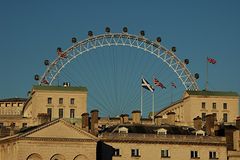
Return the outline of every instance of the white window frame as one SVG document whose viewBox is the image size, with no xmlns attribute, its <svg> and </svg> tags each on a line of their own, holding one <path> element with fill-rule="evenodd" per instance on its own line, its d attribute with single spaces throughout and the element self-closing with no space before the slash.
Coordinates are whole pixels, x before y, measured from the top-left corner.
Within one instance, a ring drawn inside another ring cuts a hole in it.
<svg viewBox="0 0 240 160">
<path fill-rule="evenodd" d="M 120 149 L 119 148 L 115 148 L 114 151 L 114 156 L 121 156 L 120 151 Z"/>
<path fill-rule="evenodd" d="M 161 149 L 161 158 L 170 158 L 170 153 L 168 149 Z"/>
<path fill-rule="evenodd" d="M 212 160 L 218 159 L 218 155 L 216 151 L 209 151 L 209 159 Z"/>
<path fill-rule="evenodd" d="M 131 149 L 131 157 L 140 157 L 140 153 L 139 149 L 134 148 L 136 149 Z"/>
<path fill-rule="evenodd" d="M 192 159 L 196 159 L 200 158 L 199 153 L 198 151 L 194 150 L 193 149 L 190 153 L 190 158 Z M 193 154 L 192 155 L 192 153 L 193 153 Z"/>
</svg>

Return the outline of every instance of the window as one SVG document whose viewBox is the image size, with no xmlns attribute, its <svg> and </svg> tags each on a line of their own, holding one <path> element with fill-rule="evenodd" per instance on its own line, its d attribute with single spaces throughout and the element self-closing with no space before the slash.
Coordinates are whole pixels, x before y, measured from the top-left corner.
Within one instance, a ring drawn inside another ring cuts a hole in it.
<svg viewBox="0 0 240 160">
<path fill-rule="evenodd" d="M 61 107 L 59 110 L 59 118 L 63 118 L 63 109 Z"/>
<path fill-rule="evenodd" d="M 210 151 L 209 154 L 209 159 L 217 159 L 217 153 L 214 151 Z"/>
<path fill-rule="evenodd" d="M 228 121 L 228 117 L 227 113 L 223 113 L 223 122 L 227 122 Z"/>
<path fill-rule="evenodd" d="M 59 98 L 59 104 L 63 104 L 63 98 Z"/>
<path fill-rule="evenodd" d="M 192 159 L 197 158 L 199 158 L 198 151 L 191 151 L 191 157 Z"/>
<path fill-rule="evenodd" d="M 16 124 L 12 122 L 10 125 L 11 127 L 15 127 L 16 125 Z"/>
<path fill-rule="evenodd" d="M 212 109 L 216 109 L 216 103 L 212 103 Z"/>
<path fill-rule="evenodd" d="M 74 118 L 75 116 L 75 109 L 70 109 L 70 118 Z"/>
<path fill-rule="evenodd" d="M 227 109 L 227 103 L 223 103 L 223 109 Z"/>
<path fill-rule="evenodd" d="M 161 157 L 163 158 L 166 157 L 164 158 L 170 157 L 169 151 L 167 150 L 161 150 Z"/>
<path fill-rule="evenodd" d="M 206 109 L 206 103 L 204 102 L 202 102 L 202 109 Z"/>
<path fill-rule="evenodd" d="M 50 97 L 48 97 L 47 103 L 50 104 L 52 104 L 52 98 Z"/>
<path fill-rule="evenodd" d="M 22 128 L 23 128 L 27 127 L 27 123 L 22 123 Z"/>
<path fill-rule="evenodd" d="M 114 149 L 114 156 L 120 156 L 120 149 Z"/>
<path fill-rule="evenodd" d="M 202 113 L 202 121 L 205 121 L 206 119 L 206 113 Z"/>
<path fill-rule="evenodd" d="M 132 149 L 131 152 L 131 156 L 134 157 L 140 157 L 139 150 L 140 149 Z"/>
<path fill-rule="evenodd" d="M 52 108 L 47 108 L 47 113 L 50 117 L 50 121 L 52 117 Z"/>
<path fill-rule="evenodd" d="M 73 98 L 70 99 L 70 104 L 73 105 L 74 105 L 74 103 L 75 99 Z"/>
<path fill-rule="evenodd" d="M 217 113 L 212 113 L 213 117 L 217 118 Z"/>
</svg>

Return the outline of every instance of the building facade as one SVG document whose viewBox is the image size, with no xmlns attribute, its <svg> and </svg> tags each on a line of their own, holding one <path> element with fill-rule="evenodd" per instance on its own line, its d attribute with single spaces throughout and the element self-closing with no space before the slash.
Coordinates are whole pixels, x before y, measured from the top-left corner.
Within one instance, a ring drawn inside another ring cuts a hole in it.
<svg viewBox="0 0 240 160">
<path fill-rule="evenodd" d="M 156 114 L 155 117 L 160 116 L 164 119 L 165 118 L 166 118 L 168 113 L 170 112 L 174 112 L 175 114 L 175 121 L 180 124 L 189 126 L 193 126 L 193 119 L 198 116 L 202 118 L 203 121 L 205 121 L 206 115 L 210 114 L 214 114 L 216 118 L 217 122 L 222 123 L 220 122 L 229 123 L 234 123 L 239 113 L 239 96 L 237 93 L 233 92 L 228 92 L 208 91 L 186 91 L 182 99 L 163 109 Z"/>
<path fill-rule="evenodd" d="M 96 149 L 98 138 L 82 130 L 68 122 L 62 119 L 58 119 L 40 126 L 26 129 L 13 136 L 8 137 L 0 139 L 0 159 L 3 160 L 91 160 L 96 159 Z"/>
<path fill-rule="evenodd" d="M 0 128 L 1 134 L 4 128 L 11 134 L 0 139 L 0 160 L 90 160 L 95 159 L 100 160 L 137 159 L 146 160 L 150 159 L 173 160 L 183 159 L 222 160 L 235 160 L 239 158 L 239 129 L 227 131 L 221 136 L 216 136 L 215 131 L 221 127 L 216 127 L 215 120 L 222 124 L 240 124 L 235 122 L 238 112 L 239 98 L 236 93 L 228 92 L 192 91 L 186 91 L 182 99 L 168 107 L 165 108 L 155 115 L 155 122 L 150 118 L 142 118 L 140 110 L 133 111 L 131 117 L 127 114 L 123 114 L 118 117 L 98 117 L 98 110 L 92 110 L 90 114 L 87 113 L 87 90 L 85 87 L 57 86 L 33 86 L 32 90 L 27 101 L 23 101 L 22 112 L 15 112 L 12 114 L 4 114 L 9 112 L 1 112 L 0 120 L 3 124 Z M 17 102 L 9 102 L 5 101 L 0 104 L 5 107 L 5 110 L 11 110 L 11 107 L 20 107 Z"/>
</svg>

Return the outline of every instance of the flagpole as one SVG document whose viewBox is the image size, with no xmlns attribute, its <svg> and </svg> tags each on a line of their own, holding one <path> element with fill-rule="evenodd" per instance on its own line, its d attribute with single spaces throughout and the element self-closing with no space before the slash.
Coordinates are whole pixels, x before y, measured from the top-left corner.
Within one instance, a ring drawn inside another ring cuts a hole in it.
<svg viewBox="0 0 240 160">
<path fill-rule="evenodd" d="M 207 92 L 208 88 L 208 58 L 207 56 L 206 67 L 206 78 L 205 89 Z"/>
<path fill-rule="evenodd" d="M 154 125 L 154 91 L 152 94 L 152 122 Z"/>
<path fill-rule="evenodd" d="M 142 82 L 141 84 L 141 116 L 142 118 L 143 108 L 143 91 Z M 143 75 L 141 79 L 142 81 L 143 77 Z"/>
</svg>

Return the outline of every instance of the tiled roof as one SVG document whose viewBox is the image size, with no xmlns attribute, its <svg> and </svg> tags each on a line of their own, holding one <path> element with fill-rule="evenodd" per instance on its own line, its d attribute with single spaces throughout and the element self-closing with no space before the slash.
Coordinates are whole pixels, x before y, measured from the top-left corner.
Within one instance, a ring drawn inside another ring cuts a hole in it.
<svg viewBox="0 0 240 160">
<path fill-rule="evenodd" d="M 190 95 L 199 95 L 214 96 L 239 96 L 239 94 L 235 92 L 227 91 L 193 91 L 187 90 L 189 91 L 185 91 Z"/>
<path fill-rule="evenodd" d="M 70 86 L 66 87 L 62 86 L 48 86 L 34 85 L 33 88 L 33 90 L 47 90 L 62 91 L 88 91 L 86 87 L 78 86 L 80 87 L 74 87 Z"/>
</svg>

